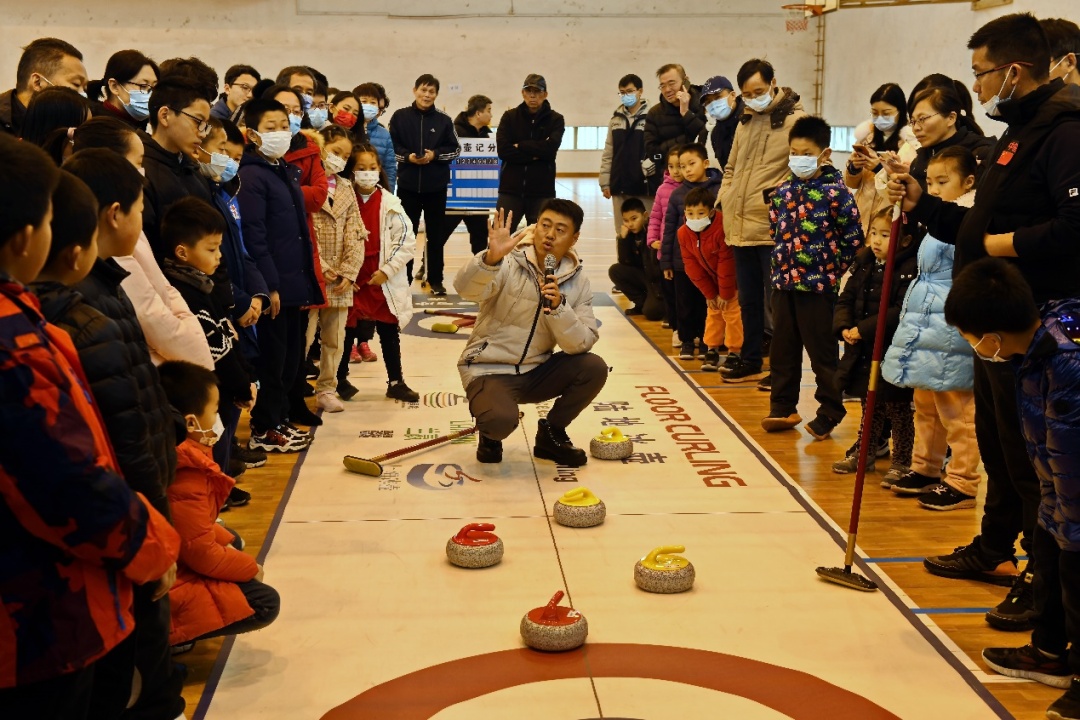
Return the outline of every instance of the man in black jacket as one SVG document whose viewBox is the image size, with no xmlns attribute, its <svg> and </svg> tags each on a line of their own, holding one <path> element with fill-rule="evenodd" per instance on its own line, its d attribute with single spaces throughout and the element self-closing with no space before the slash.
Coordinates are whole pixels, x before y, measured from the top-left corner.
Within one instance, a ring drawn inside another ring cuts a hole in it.
<svg viewBox="0 0 1080 720">
<path fill-rule="evenodd" d="M 741 97 L 736 94 L 730 80 L 723 76 L 715 76 L 706 81 L 701 90 L 701 101 L 707 115 L 715 120 L 715 124 L 710 134 L 710 142 L 719 167 L 723 169 L 727 164 L 733 144 L 736 130 L 745 111 L 745 106 Z"/>
<path fill-rule="evenodd" d="M 398 164 L 397 193 L 416 233 L 423 213 L 426 225 L 427 280 L 433 295 L 444 296 L 446 292 L 443 282 L 444 258 L 443 250 L 447 238 L 445 214 L 450 172 L 449 165 L 460 153 L 460 146 L 451 117 L 434 106 L 441 84 L 432 74 L 423 74 L 414 83 L 414 103 L 395 112 L 390 121 L 389 130 Z M 413 265 L 410 260 L 408 274 L 411 283 Z"/>
<path fill-rule="evenodd" d="M 16 136 L 20 135 L 27 107 L 33 95 L 50 86 L 68 87 L 84 95 L 88 82 L 82 54 L 67 42 L 54 38 L 38 38 L 25 47 L 17 66 L 16 87 L 0 94 L 0 131 Z"/>
<path fill-rule="evenodd" d="M 499 209 L 513 213 L 511 232 L 515 231 L 521 218 L 525 217 L 527 224 L 534 224 L 545 200 L 555 197 L 556 156 L 565 130 L 565 122 L 562 115 L 552 110 L 547 98 L 546 78 L 537 74 L 529 74 L 522 85 L 523 102 L 517 107 L 506 111 L 499 122 L 496 137 L 499 157 L 503 160 L 497 205 Z"/>
<path fill-rule="evenodd" d="M 973 88 L 988 115 L 1003 120 L 1009 127 L 987 158 L 973 208 L 967 209 L 927 195 L 910 175 L 899 175 L 889 184 L 893 200 L 904 197 L 904 208 L 912 218 L 924 224 L 934 237 L 956 245 L 954 272 L 987 255 L 1013 259 L 1030 285 L 1037 302 L 1080 297 L 1080 127 L 1080 87 L 1048 80 L 1050 50 L 1043 30 L 1030 14 L 1013 14 L 993 20 L 971 36 L 972 68 L 976 78 Z M 1014 541 L 1022 531 L 1021 547 L 1030 549 L 1041 492 L 1020 429 L 1013 369 L 1009 364 L 975 361 L 975 416 L 976 434 L 987 477 L 987 493 L 980 534 L 969 544 L 948 555 L 928 558 L 923 563 L 932 574 L 1004 584 L 1012 583 L 1016 568 Z M 1009 600 L 988 613 L 987 620 L 997 627 L 1026 630 L 1033 620 L 1031 563 L 1026 571 L 1018 575 Z M 980 354 L 992 358 L 996 350 L 990 341 L 978 349 Z"/>
<path fill-rule="evenodd" d="M 696 142 L 704 144 L 706 136 L 706 121 L 700 98 L 700 91 L 691 85 L 683 67 L 678 64 L 667 64 L 658 69 L 657 74 L 661 94 L 658 104 L 650 109 L 647 114 L 644 135 L 647 163 L 643 166 L 647 175 L 657 174 L 662 176 L 666 161 L 666 154 L 672 147 Z"/>
<path fill-rule="evenodd" d="M 602 157 L 599 181 L 604 197 L 612 200 L 616 231 L 620 232 L 623 225 L 623 202 L 632 197 L 641 201 L 645 208 L 644 215 L 648 216 L 662 173 L 645 174 L 643 165 L 646 159 L 644 141 L 644 130 L 649 103 L 643 97 L 643 83 L 640 77 L 634 74 L 629 74 L 620 79 L 618 86 L 620 102 L 609 122 L 606 142 Z"/>
</svg>

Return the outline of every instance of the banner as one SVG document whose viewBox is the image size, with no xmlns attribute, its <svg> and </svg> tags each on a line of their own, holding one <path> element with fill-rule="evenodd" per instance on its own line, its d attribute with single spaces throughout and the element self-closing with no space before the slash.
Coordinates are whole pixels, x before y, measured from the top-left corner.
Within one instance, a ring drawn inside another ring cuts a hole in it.
<svg viewBox="0 0 1080 720">
<path fill-rule="evenodd" d="M 496 209 L 499 183 L 500 163 L 494 138 L 484 139 L 461 139 L 462 152 L 450 165 L 451 177 L 447 198 L 447 211 L 484 211 Z"/>
</svg>

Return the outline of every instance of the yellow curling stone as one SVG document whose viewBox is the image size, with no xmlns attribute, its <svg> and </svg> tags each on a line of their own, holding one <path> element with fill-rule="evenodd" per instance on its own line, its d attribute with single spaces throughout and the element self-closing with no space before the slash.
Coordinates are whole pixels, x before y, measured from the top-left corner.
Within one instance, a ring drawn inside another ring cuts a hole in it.
<svg viewBox="0 0 1080 720">
<path fill-rule="evenodd" d="M 520 632 L 525 644 L 534 649 L 553 652 L 568 651 L 581 646 L 586 640 L 588 629 L 586 618 L 574 609 L 557 605 L 565 594 L 558 590 L 546 606 L 532 609 L 521 619 Z"/>
<path fill-rule="evenodd" d="M 685 546 L 661 546 L 654 549 L 635 564 L 634 578 L 638 587 L 648 592 L 665 594 L 678 593 L 691 589 L 695 579 L 695 569 L 691 562 L 675 553 L 685 552 Z"/>
<path fill-rule="evenodd" d="M 606 460 L 619 460 L 629 457 L 633 452 L 633 442 L 622 433 L 618 428 L 613 427 L 602 430 L 601 434 L 591 439 L 590 444 L 590 454 L 597 459 Z"/>
<path fill-rule="evenodd" d="M 606 517 L 606 505 L 587 488 L 581 487 L 569 491 L 556 501 L 553 508 L 553 518 L 560 525 L 577 528 L 592 527 L 603 523 Z"/>
</svg>

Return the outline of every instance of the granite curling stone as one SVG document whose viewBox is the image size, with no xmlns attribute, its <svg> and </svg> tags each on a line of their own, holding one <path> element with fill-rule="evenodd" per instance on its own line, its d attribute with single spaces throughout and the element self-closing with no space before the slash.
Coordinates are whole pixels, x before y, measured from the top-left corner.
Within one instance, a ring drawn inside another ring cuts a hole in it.
<svg viewBox="0 0 1080 720">
<path fill-rule="evenodd" d="M 574 609 L 557 605 L 565 594 L 558 590 L 546 606 L 532 609 L 521 619 L 520 632 L 527 646 L 537 650 L 556 652 L 571 650 L 581 646 L 586 640 L 588 629 L 586 618 Z"/>
<path fill-rule="evenodd" d="M 560 525 L 577 528 L 591 527 L 602 524 L 606 517 L 606 505 L 588 489 L 581 487 L 569 491 L 556 501 L 553 508 L 553 519 Z"/>
<path fill-rule="evenodd" d="M 633 452 L 633 442 L 622 434 L 619 428 L 612 427 L 603 429 L 601 434 L 591 439 L 590 444 L 590 454 L 597 459 L 606 460 L 620 460 L 629 457 Z"/>
<path fill-rule="evenodd" d="M 685 552 L 685 546 L 663 546 L 654 549 L 635 564 L 634 578 L 638 587 L 648 592 L 667 594 L 684 592 L 692 588 L 695 578 L 695 569 L 691 562 L 675 553 Z"/>
<path fill-rule="evenodd" d="M 501 539 L 489 531 L 496 529 L 492 523 L 474 523 L 465 526 L 454 536 L 449 539 L 446 546 L 446 556 L 452 564 L 464 568 L 484 568 L 500 563 L 504 553 L 504 545 Z"/>
</svg>

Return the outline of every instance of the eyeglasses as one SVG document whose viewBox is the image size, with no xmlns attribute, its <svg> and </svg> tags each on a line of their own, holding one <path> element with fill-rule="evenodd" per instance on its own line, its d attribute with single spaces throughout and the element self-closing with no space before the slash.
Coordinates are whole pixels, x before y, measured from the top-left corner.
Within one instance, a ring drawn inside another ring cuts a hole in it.
<svg viewBox="0 0 1080 720">
<path fill-rule="evenodd" d="M 301 110 L 296 110 L 294 111 L 290 111 L 288 114 L 294 117 L 300 118 L 302 119 L 303 118 L 305 113 Z"/>
<path fill-rule="evenodd" d="M 181 110 L 179 114 L 183 115 L 194 121 L 200 138 L 204 138 L 208 136 L 211 130 L 211 126 L 208 121 L 188 113 L 188 112 Z"/>
<path fill-rule="evenodd" d="M 312 109 L 328 109 L 328 102 L 317 102 L 312 105 Z"/>
<path fill-rule="evenodd" d="M 675 89 L 681 86 L 681 81 L 674 80 L 676 81 L 668 81 L 657 86 L 659 90 L 671 89 Z"/>
<path fill-rule="evenodd" d="M 910 124 L 912 128 L 921 127 L 925 122 L 931 118 L 941 115 L 940 111 L 939 113 L 930 114 L 911 119 Z"/>
<path fill-rule="evenodd" d="M 242 90 L 245 94 L 249 94 L 253 91 L 253 86 L 245 83 L 241 84 L 233 84 L 229 86 L 232 88 L 238 88 Z"/>
<path fill-rule="evenodd" d="M 978 79 L 987 74 L 1007 68 L 1016 65 L 1032 67 L 1032 63 L 1021 61 L 1007 63 L 984 71 L 975 71 L 973 67 L 973 78 Z"/>
<path fill-rule="evenodd" d="M 155 86 L 155 84 L 147 83 L 137 83 L 132 81 L 128 81 L 123 83 L 123 85 L 131 86 L 136 88 L 140 91 L 146 93 L 151 93 Z"/>
</svg>

